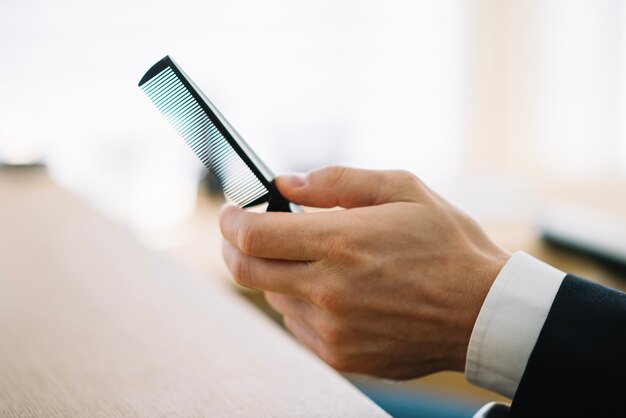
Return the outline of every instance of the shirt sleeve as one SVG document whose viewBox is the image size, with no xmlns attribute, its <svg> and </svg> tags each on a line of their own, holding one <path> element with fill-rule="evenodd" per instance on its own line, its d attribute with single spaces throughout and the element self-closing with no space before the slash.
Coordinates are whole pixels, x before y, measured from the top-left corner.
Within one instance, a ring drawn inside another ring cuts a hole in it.
<svg viewBox="0 0 626 418">
<path fill-rule="evenodd" d="M 566 273 L 555 268 L 523 252 L 518 252 L 513 255 L 500 272 L 491 287 L 479 313 L 473 329 L 468 347 L 465 372 L 466 379 L 473 384 L 491 390 L 508 397 L 513 398 L 523 374 L 530 355 L 549 312 L 552 304 Z"/>
</svg>

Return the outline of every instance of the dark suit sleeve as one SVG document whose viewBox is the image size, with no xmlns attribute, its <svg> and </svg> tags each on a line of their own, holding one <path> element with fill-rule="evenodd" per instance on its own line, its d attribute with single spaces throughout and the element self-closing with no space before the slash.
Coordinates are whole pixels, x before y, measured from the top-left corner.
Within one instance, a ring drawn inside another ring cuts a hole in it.
<svg viewBox="0 0 626 418">
<path fill-rule="evenodd" d="M 514 418 L 525 417 L 626 417 L 626 294 L 568 275 L 562 282 L 528 362 L 512 403 L 510 416 Z"/>
</svg>

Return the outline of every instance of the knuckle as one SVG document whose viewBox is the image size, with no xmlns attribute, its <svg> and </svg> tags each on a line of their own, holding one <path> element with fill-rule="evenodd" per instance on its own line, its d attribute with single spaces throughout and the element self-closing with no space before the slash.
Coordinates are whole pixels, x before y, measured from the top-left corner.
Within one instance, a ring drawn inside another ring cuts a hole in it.
<svg viewBox="0 0 626 418">
<path fill-rule="evenodd" d="M 231 271 L 236 282 L 237 283 L 243 286 L 249 286 L 251 283 L 251 277 L 250 273 L 251 271 L 250 264 L 248 258 L 240 255 L 233 257 L 231 267 Z"/>
<path fill-rule="evenodd" d="M 418 177 L 410 171 L 402 170 L 392 170 L 390 181 L 392 185 L 391 188 L 391 195 L 397 200 L 404 200 L 413 201 L 418 197 L 423 198 L 428 195 L 428 190 Z"/>
<path fill-rule="evenodd" d="M 231 210 L 229 206 L 224 205 L 220 210 L 219 221 L 220 230 L 224 233 L 224 231 L 229 230 L 231 225 L 230 224 L 231 219 L 232 221 L 232 217 L 229 213 Z"/>
<path fill-rule="evenodd" d="M 325 169 L 326 175 L 329 181 L 329 186 L 331 187 L 336 185 L 340 183 L 347 173 L 348 169 L 344 166 L 340 166 L 334 165 L 336 166 L 330 166 Z"/>
<path fill-rule="evenodd" d="M 420 183 L 420 181 L 416 175 L 411 172 L 407 170 L 397 170 L 396 172 L 395 170 L 395 175 L 400 183 L 413 186 L 418 186 Z"/>
<path fill-rule="evenodd" d="M 330 313 L 338 315 L 344 314 L 347 310 L 347 303 L 342 295 L 334 290 L 325 287 L 316 291 L 314 299 L 315 303 L 322 309 Z"/>
<path fill-rule="evenodd" d="M 247 254 L 254 254 L 259 244 L 258 243 L 260 234 L 257 228 L 252 225 L 242 226 L 238 231 L 237 238 L 237 245 L 241 251 Z"/>
<path fill-rule="evenodd" d="M 330 347 L 337 347 L 342 346 L 345 341 L 346 343 L 346 334 L 343 329 L 338 323 L 331 321 L 324 321 L 318 325 L 318 333 L 320 337 L 324 344 Z"/>
<path fill-rule="evenodd" d="M 350 363 L 349 358 L 341 353 L 337 350 L 325 346 L 319 350 L 318 355 L 322 360 L 334 369 L 341 372 L 347 372 L 351 371 L 351 367 Z"/>
<path fill-rule="evenodd" d="M 321 287 L 313 290 L 311 296 L 312 302 L 314 302 L 317 306 L 321 308 L 325 308 L 328 299 L 331 298 L 330 293 L 325 287 Z"/>
<path fill-rule="evenodd" d="M 366 231 L 359 231 L 355 228 L 351 228 L 340 234 L 334 238 L 334 242 L 327 248 L 326 253 L 327 258 L 334 261 L 336 270 L 332 272 L 337 276 L 341 274 L 341 269 L 355 269 L 362 265 L 363 258 L 360 252 L 370 241 Z"/>
</svg>

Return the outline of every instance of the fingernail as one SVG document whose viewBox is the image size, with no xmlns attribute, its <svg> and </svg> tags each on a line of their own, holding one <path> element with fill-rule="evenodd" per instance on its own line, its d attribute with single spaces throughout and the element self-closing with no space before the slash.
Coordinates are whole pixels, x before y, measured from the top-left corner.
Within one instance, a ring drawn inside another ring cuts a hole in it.
<svg viewBox="0 0 626 418">
<path fill-rule="evenodd" d="M 278 177 L 277 181 L 288 187 L 295 188 L 301 187 L 305 184 L 306 178 L 306 174 L 295 173 L 295 174 L 282 175 Z"/>
</svg>

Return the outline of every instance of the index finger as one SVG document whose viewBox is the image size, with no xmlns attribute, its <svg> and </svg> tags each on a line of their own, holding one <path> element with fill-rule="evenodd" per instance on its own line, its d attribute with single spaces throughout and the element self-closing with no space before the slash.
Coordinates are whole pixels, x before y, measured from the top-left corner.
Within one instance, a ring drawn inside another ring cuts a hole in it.
<svg viewBox="0 0 626 418">
<path fill-rule="evenodd" d="M 225 239 L 244 253 L 252 256 L 277 259 L 305 261 L 314 261 L 322 259 L 326 253 L 328 242 L 330 225 L 324 217 L 330 213 L 297 214 L 278 212 L 255 213 L 246 211 L 230 204 L 222 208 L 220 215 L 220 228 Z"/>
</svg>

